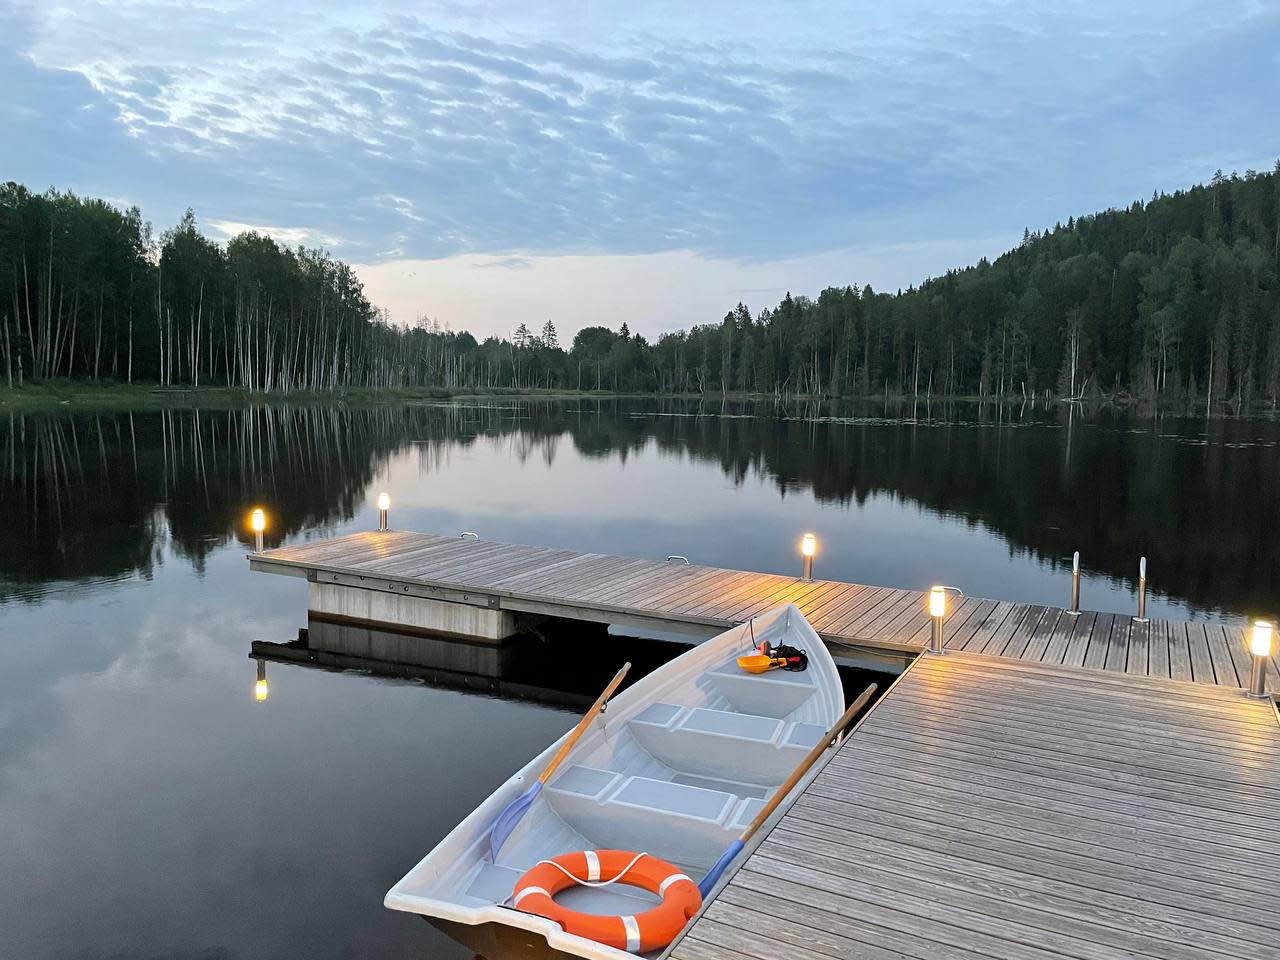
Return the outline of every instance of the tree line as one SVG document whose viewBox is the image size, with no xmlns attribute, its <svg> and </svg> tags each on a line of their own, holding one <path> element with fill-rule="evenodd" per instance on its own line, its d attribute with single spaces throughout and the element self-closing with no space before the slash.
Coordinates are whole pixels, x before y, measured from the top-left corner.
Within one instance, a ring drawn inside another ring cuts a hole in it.
<svg viewBox="0 0 1280 960">
<path fill-rule="evenodd" d="M 565 349 L 552 322 L 518 321 L 510 338 L 483 339 L 427 321 L 399 325 L 369 302 L 352 268 L 322 251 L 284 246 L 250 231 L 219 245 L 202 235 L 191 212 L 156 240 L 138 211 L 55 191 L 37 195 L 14 183 L 0 185 L 0 351 L 8 384 L 58 378 L 240 387 L 255 390 L 331 389 L 341 387 L 545 388 L 702 394 L 740 392 L 781 395 L 1042 396 L 1081 398 L 1102 394 L 1172 402 L 1278 403 L 1280 377 L 1280 165 L 1270 173 L 1215 174 L 1209 183 L 1025 233 L 1017 249 L 892 294 L 856 284 L 825 289 L 815 298 L 791 295 L 754 315 L 741 302 L 718 322 L 660 335 L 653 344 L 626 327 L 588 326 Z"/>
</svg>

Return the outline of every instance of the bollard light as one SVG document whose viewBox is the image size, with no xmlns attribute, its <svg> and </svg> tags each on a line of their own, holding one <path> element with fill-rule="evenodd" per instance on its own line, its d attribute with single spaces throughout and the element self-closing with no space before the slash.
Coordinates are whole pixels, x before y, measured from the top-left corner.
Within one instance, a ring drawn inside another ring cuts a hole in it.
<svg viewBox="0 0 1280 960">
<path fill-rule="evenodd" d="M 266 661 L 259 659 L 257 662 L 257 678 L 254 690 L 255 700 L 258 702 L 264 702 L 268 699 L 269 691 L 268 682 L 266 676 Z"/>
<path fill-rule="evenodd" d="M 942 586 L 933 586 L 929 592 L 929 614 L 932 619 L 932 625 L 930 649 L 931 653 L 939 654 L 944 653 L 943 638 L 943 625 L 947 610 L 947 588 Z"/>
<path fill-rule="evenodd" d="M 1250 685 L 1247 696 L 1257 699 L 1265 699 L 1269 696 L 1266 691 L 1266 673 L 1267 663 L 1272 651 L 1274 629 L 1272 623 L 1260 620 L 1255 622 L 1252 627 L 1250 641 L 1250 650 L 1253 659 Z"/>
<path fill-rule="evenodd" d="M 928 591 L 927 610 L 932 622 L 930 644 L 927 652 L 935 654 L 944 654 L 944 623 L 948 613 L 948 595 L 953 593 L 960 598 L 964 596 L 963 591 L 957 588 L 941 585 L 935 585 Z"/>
<path fill-rule="evenodd" d="M 261 508 L 254 508 L 251 514 L 251 527 L 255 535 L 255 552 L 260 553 L 264 552 L 264 533 L 266 525 L 266 518 L 265 511 Z"/>
<path fill-rule="evenodd" d="M 379 511 L 379 530 L 384 532 L 389 529 L 388 520 L 390 501 L 389 493 L 383 492 L 378 496 L 377 503 Z"/>
<path fill-rule="evenodd" d="M 803 559 L 803 580 L 812 581 L 813 560 L 818 548 L 816 536 L 812 533 L 805 533 L 802 538 L 800 544 L 800 549 Z"/>
<path fill-rule="evenodd" d="M 1080 554 L 1077 550 L 1073 555 L 1072 570 L 1071 607 L 1067 612 L 1069 615 L 1076 616 L 1080 614 L 1080 582 L 1081 578 L 1080 567 Z"/>
</svg>

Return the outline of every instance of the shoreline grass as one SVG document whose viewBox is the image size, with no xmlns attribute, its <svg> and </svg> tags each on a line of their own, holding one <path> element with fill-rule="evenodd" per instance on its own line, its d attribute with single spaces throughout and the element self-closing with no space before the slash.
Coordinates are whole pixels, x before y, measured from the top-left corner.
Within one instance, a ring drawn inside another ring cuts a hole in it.
<svg viewBox="0 0 1280 960">
<path fill-rule="evenodd" d="M 829 397 L 791 394 L 785 397 L 742 391 L 702 394 L 596 390 L 578 390 L 571 388 L 469 388 L 417 387 L 387 388 L 351 387 L 326 390 L 261 391 L 221 386 L 159 386 L 154 384 L 57 380 L 25 383 L 22 387 L 0 386 L 0 412 L 52 412 L 60 410 L 137 410 L 199 408 L 204 409 L 232 409 L 256 406 L 367 406 L 508 398 L 545 400 L 653 398 L 707 402 L 742 401 L 794 403 L 879 402 L 898 404 L 1053 404 L 1069 405 L 1074 401 L 1053 397 L 1024 398 L 1019 396 L 918 396 L 890 393 Z M 1088 408 L 1160 410 L 1187 415 L 1205 415 L 1204 399 L 1182 398 L 1158 403 L 1124 394 L 1112 395 L 1096 394 L 1081 401 Z M 1275 412 L 1268 404 L 1238 409 L 1230 401 L 1213 404 L 1214 415 L 1243 415 Z"/>
</svg>

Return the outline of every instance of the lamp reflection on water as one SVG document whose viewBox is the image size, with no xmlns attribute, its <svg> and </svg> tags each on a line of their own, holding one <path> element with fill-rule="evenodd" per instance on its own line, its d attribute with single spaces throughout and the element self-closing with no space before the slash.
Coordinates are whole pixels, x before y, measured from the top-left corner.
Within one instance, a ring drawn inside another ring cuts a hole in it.
<svg viewBox="0 0 1280 960">
<path fill-rule="evenodd" d="M 269 693 L 269 687 L 266 675 L 266 662 L 262 659 L 257 659 L 257 677 L 254 689 L 254 694 L 256 702 L 264 702 L 268 699 Z"/>
</svg>

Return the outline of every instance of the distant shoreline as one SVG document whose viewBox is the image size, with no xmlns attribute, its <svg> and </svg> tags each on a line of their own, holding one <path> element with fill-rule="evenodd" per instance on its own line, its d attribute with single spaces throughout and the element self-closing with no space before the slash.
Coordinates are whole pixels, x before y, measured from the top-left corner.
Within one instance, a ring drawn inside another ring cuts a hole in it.
<svg viewBox="0 0 1280 960">
<path fill-rule="evenodd" d="M 228 409 L 267 405 L 306 406 L 374 406 L 382 404 L 511 398 L 548 400 L 641 398 L 712 402 L 733 401 L 775 402 L 780 404 L 879 401 L 897 404 L 992 404 L 1049 406 L 1053 405 L 1163 412 L 1202 417 L 1206 412 L 1205 398 L 1195 397 L 1161 403 L 1125 394 L 1114 395 L 1094 394 L 1076 401 L 1042 393 L 1035 397 L 985 395 L 930 396 L 880 392 L 868 395 L 820 396 L 793 393 L 784 395 L 744 392 L 673 393 L 532 388 L 460 388 L 426 387 L 386 388 L 352 387 L 329 390 L 258 391 L 224 386 L 170 387 L 142 383 L 126 384 L 59 380 L 33 383 L 11 388 L 0 386 L 0 412 L 47 412 L 59 410 L 147 410 L 195 408 Z M 1269 404 L 1248 406 L 1238 409 L 1230 401 L 1212 404 L 1213 415 L 1254 414 L 1273 411 Z"/>
</svg>

